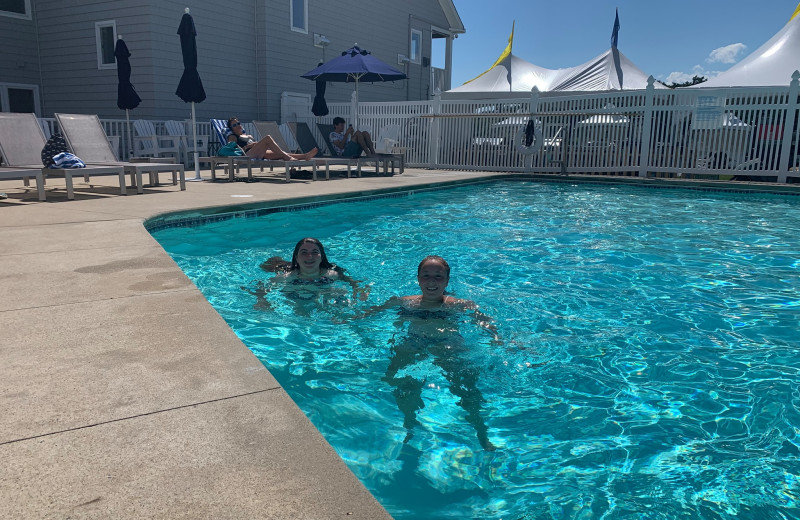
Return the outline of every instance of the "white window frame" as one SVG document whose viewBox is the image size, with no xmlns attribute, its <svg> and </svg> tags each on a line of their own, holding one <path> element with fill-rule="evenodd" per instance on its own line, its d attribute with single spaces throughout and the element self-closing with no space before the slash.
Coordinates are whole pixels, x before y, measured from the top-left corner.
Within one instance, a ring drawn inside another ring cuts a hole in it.
<svg viewBox="0 0 800 520">
<path fill-rule="evenodd" d="M 290 29 L 295 32 L 299 32 L 304 34 L 308 34 L 308 0 L 289 0 L 290 6 Z M 303 1 L 303 27 L 298 27 L 294 26 L 294 7 L 296 1 Z"/>
<path fill-rule="evenodd" d="M 8 11 L 0 10 L 0 16 L 4 16 L 14 18 L 30 20 L 32 19 L 31 11 L 31 7 L 30 0 L 24 0 L 25 10 L 25 14 L 16 13 Z"/>
<path fill-rule="evenodd" d="M 0 107 L 5 111 L 11 110 L 8 92 L 9 88 L 14 89 L 25 89 L 34 91 L 33 92 L 35 114 L 40 117 L 41 111 L 39 90 L 39 86 L 34 84 L 4 83 L 0 83 Z"/>
<path fill-rule="evenodd" d="M 416 29 L 411 29 L 410 35 L 409 46 L 409 58 L 412 63 L 419 64 L 421 63 L 422 50 L 423 44 L 423 34 L 422 30 Z M 417 50 L 418 51 L 415 57 L 413 53 L 415 36 L 418 36 L 418 42 L 419 42 Z"/>
<path fill-rule="evenodd" d="M 97 53 L 97 65 L 99 70 L 110 69 L 116 69 L 116 59 L 111 63 L 103 63 L 102 49 L 101 30 L 102 28 L 111 27 L 113 28 L 113 41 L 112 45 L 115 45 L 117 37 L 116 26 L 115 20 L 108 20 L 104 21 L 95 22 L 96 51 Z"/>
</svg>

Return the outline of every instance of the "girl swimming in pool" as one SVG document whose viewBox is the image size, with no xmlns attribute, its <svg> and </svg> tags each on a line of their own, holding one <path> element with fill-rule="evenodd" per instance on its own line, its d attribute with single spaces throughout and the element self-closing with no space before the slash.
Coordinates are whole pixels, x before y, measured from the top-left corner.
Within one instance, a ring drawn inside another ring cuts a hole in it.
<svg viewBox="0 0 800 520">
<path fill-rule="evenodd" d="M 393 392 L 399 409 L 404 415 L 404 426 L 407 432 L 405 442 L 413 438 L 413 428 L 419 424 L 416 417 L 417 411 L 423 408 L 422 392 L 426 382 L 409 375 L 397 376 L 400 371 L 431 356 L 433 364 L 441 368 L 449 384 L 450 392 L 460 398 L 459 404 L 467 413 L 466 419 L 475 428 L 480 445 L 487 450 L 495 449 L 488 437 L 488 429 L 480 414 L 481 405 L 485 401 L 477 385 L 480 369 L 469 365 L 463 356 L 468 348 L 459 332 L 459 323 L 467 314 L 481 327 L 490 332 L 495 342 L 499 341 L 497 331 L 489 317 L 479 312 L 474 302 L 444 294 L 449 281 L 450 267 L 441 256 L 428 256 L 422 260 L 418 266 L 417 280 L 422 294 L 391 298 L 382 305 L 374 307 L 363 313 L 362 317 L 387 309 L 397 308 L 397 319 L 395 323 L 398 328 L 408 324 L 404 335 L 396 335 L 391 341 L 391 357 L 385 376 L 381 379 L 394 388 Z"/>
<path fill-rule="evenodd" d="M 256 283 L 256 290 L 243 289 L 257 297 L 256 308 L 269 309 L 270 305 L 266 298 L 267 293 L 275 287 L 280 286 L 283 293 L 290 299 L 296 302 L 309 301 L 320 303 L 325 303 L 325 297 L 329 292 L 325 288 L 338 281 L 344 281 L 351 286 L 354 298 L 365 300 L 368 296 L 369 288 L 361 288 L 358 281 L 345 274 L 345 270 L 329 261 L 322 243 L 317 239 L 308 237 L 299 240 L 293 251 L 291 263 L 285 261 L 278 257 L 272 257 L 260 265 L 263 270 L 277 273 L 275 277 L 271 279 L 268 285 L 260 281 Z"/>
</svg>

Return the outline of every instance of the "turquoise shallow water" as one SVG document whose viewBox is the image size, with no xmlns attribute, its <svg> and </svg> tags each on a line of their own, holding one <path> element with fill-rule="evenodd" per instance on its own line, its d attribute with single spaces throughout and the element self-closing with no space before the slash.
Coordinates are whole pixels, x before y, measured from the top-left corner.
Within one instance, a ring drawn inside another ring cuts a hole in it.
<svg viewBox="0 0 800 520">
<path fill-rule="evenodd" d="M 645 519 L 800 518 L 800 202 L 774 197 L 609 186 L 499 182 L 383 199 L 335 204 L 306 210 L 159 231 L 154 234 L 246 344 L 259 357 L 367 487 L 396 518 L 589 519 Z M 432 354 L 404 368 L 399 375 L 420 383 L 422 404 L 410 441 L 386 374 L 394 343 L 402 342 L 406 332 L 393 310 L 349 322 L 356 311 L 398 295 L 416 293 L 416 264 L 427 254 L 442 254 L 452 266 L 450 293 L 473 300 L 495 321 L 504 344 L 494 346 L 489 335 L 463 316 L 455 355 L 442 364 Z M 368 302 L 353 302 L 346 284 L 329 290 L 327 305 L 295 304 L 276 291 L 267 296 L 274 310 L 254 310 L 255 297 L 243 289 L 269 277 L 257 265 L 271 255 L 289 256 L 296 240 L 313 235 L 324 242 L 329 258 L 372 286 Z M 472 383 L 485 399 L 480 414 L 496 451 L 483 451 L 447 371 L 476 375 Z"/>
</svg>

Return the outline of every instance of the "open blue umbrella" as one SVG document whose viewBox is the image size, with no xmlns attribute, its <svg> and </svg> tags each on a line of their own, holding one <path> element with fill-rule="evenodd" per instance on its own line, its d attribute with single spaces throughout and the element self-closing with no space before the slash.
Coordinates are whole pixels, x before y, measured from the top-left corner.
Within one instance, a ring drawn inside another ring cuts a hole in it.
<svg viewBox="0 0 800 520">
<path fill-rule="evenodd" d="M 406 79 L 406 75 L 400 71 L 371 55 L 369 51 L 360 49 L 357 44 L 345 51 L 339 56 L 302 75 L 302 77 L 315 81 L 344 82 L 355 82 L 356 104 L 358 103 L 358 82 L 380 82 Z M 358 129 L 357 120 L 358 115 L 356 110 L 354 123 Z"/>
<path fill-rule="evenodd" d="M 115 45 L 114 55 L 116 59 L 118 79 L 118 92 L 117 105 L 119 109 L 126 111 L 127 130 L 129 139 L 129 151 L 132 152 L 133 148 L 132 138 L 129 115 L 129 110 L 139 106 L 141 99 L 136 92 L 130 80 L 131 74 L 131 67 L 129 59 L 131 54 L 120 34 Z"/>
<path fill-rule="evenodd" d="M 184 71 L 175 93 L 185 102 L 190 102 L 192 111 L 192 132 L 193 136 L 192 151 L 197 155 L 197 141 L 196 126 L 195 103 L 200 103 L 207 98 L 197 68 L 196 29 L 192 18 L 187 7 L 180 23 L 177 33 L 180 37 L 182 55 L 184 66 Z M 195 168 L 195 180 L 201 180 L 197 158 L 196 156 L 194 160 Z"/>
</svg>

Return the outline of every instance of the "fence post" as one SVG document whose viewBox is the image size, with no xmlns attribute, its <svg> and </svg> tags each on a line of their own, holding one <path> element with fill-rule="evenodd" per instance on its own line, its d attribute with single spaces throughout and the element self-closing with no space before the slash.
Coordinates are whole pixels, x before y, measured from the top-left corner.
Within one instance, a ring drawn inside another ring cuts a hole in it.
<svg viewBox="0 0 800 520">
<path fill-rule="evenodd" d="M 794 70 L 789 88 L 786 111 L 786 115 L 784 119 L 783 134 L 779 162 L 777 183 L 786 183 L 788 174 L 790 155 L 794 129 L 798 115 L 798 95 L 800 92 L 800 71 Z"/>
<path fill-rule="evenodd" d="M 436 93 L 434 96 L 433 101 L 431 105 L 433 118 L 432 116 L 431 120 L 429 138 L 429 147 L 428 164 L 429 168 L 434 168 L 438 165 L 441 134 L 441 118 L 437 116 L 441 115 L 442 106 L 440 93 Z"/>
<path fill-rule="evenodd" d="M 651 146 L 650 139 L 651 134 L 653 113 L 654 87 L 655 80 L 652 75 L 648 77 L 645 95 L 645 100 L 644 117 L 642 129 L 641 142 L 639 172 L 639 177 L 646 177 L 648 172 Z"/>
</svg>

